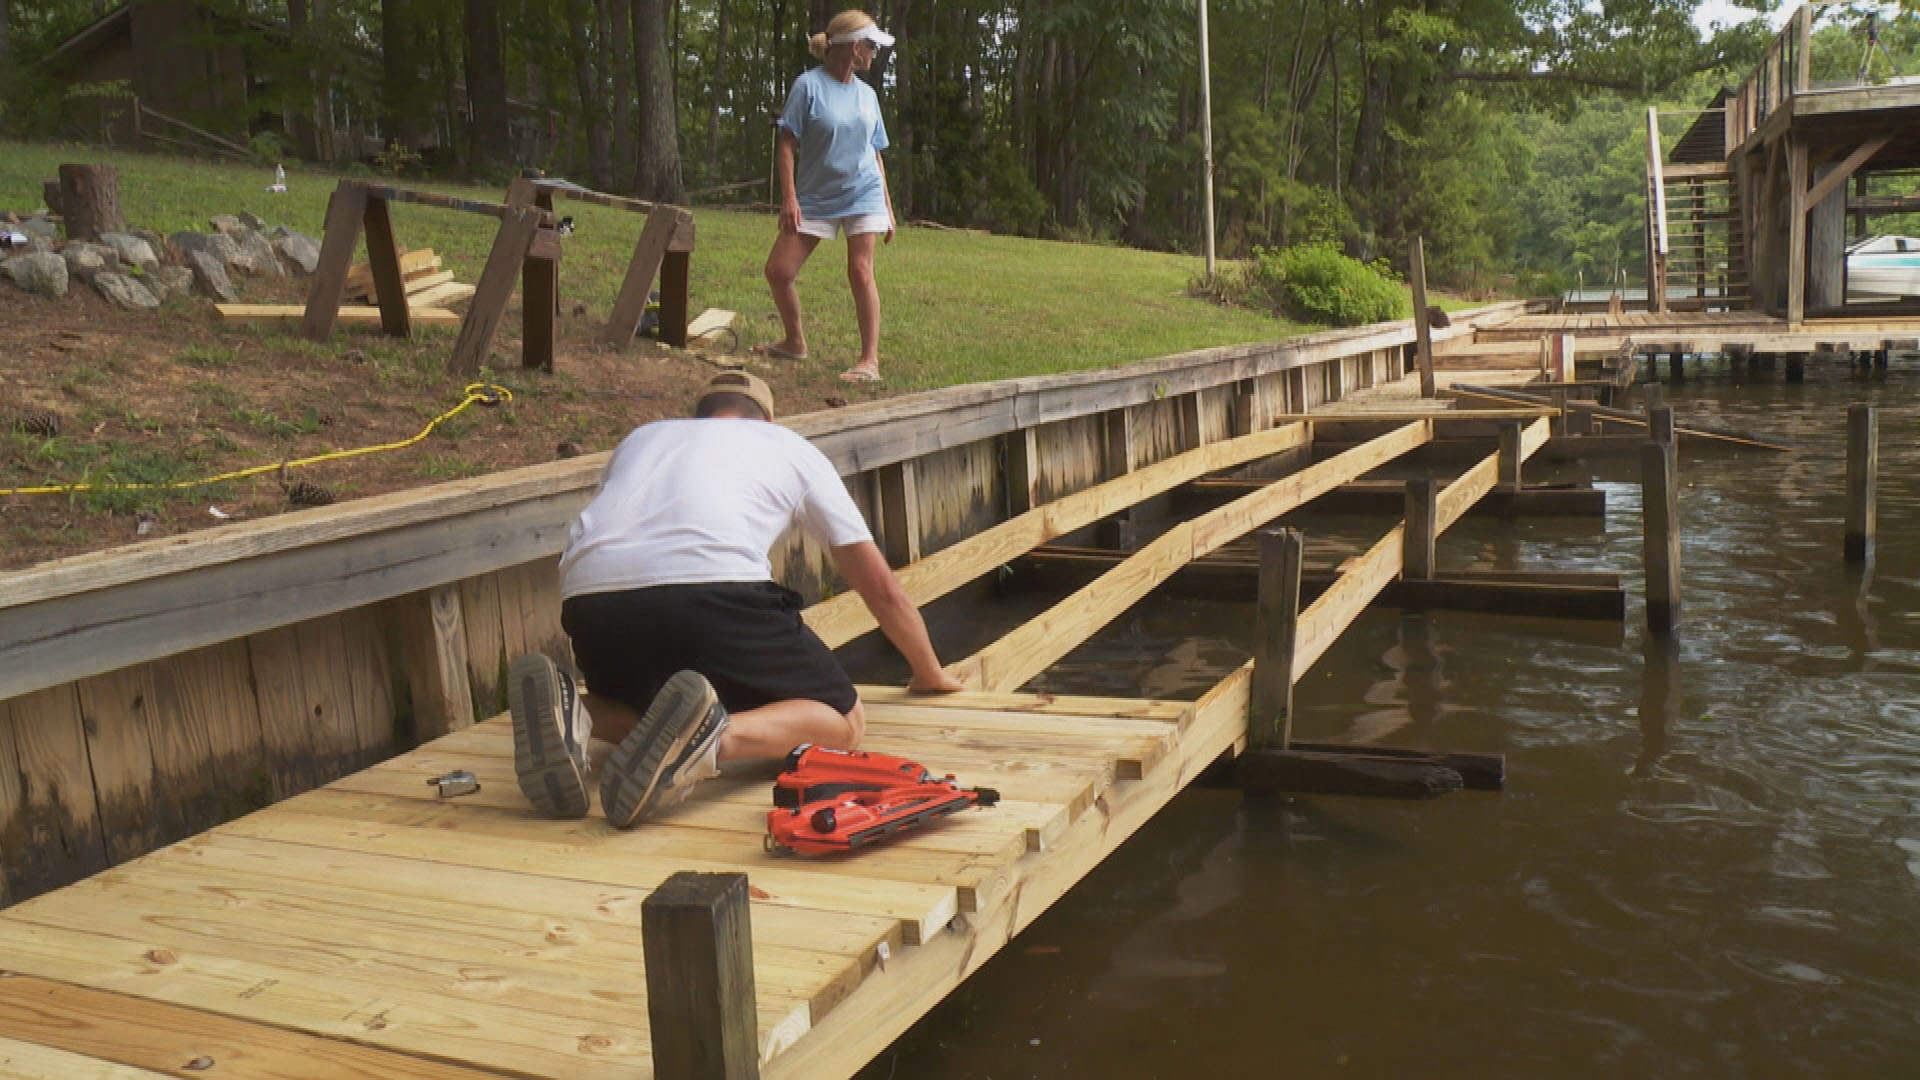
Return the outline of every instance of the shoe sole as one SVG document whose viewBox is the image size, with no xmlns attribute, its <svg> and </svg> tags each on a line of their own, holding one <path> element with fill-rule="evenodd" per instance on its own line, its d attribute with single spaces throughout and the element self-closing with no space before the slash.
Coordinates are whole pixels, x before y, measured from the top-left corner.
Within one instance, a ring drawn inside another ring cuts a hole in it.
<svg viewBox="0 0 1920 1080">
<path fill-rule="evenodd" d="M 552 818 L 580 818 L 588 814 L 590 802 L 584 770 L 567 748 L 563 725 L 566 719 L 557 720 L 564 707 L 564 696 L 553 665 L 541 655 L 528 655 L 515 658 L 509 669 L 509 705 L 513 723 L 516 777 L 521 791 L 538 812 Z"/>
<path fill-rule="evenodd" d="M 621 743 L 605 765 L 601 783 L 602 809 L 614 827 L 627 828 L 638 822 L 650 808 L 654 793 L 669 764 L 676 761 L 698 729 L 707 712 L 717 704 L 717 697 L 706 679 L 686 671 L 669 678 L 637 726 Z"/>
</svg>

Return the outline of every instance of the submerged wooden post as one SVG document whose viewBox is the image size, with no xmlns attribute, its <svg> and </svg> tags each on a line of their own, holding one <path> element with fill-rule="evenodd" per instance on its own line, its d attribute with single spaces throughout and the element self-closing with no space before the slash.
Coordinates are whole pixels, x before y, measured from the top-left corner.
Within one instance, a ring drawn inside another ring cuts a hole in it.
<svg viewBox="0 0 1920 1080">
<path fill-rule="evenodd" d="M 751 1080 L 759 1075 L 757 1022 L 747 875 L 738 873 L 707 874 L 680 872 L 670 877 L 642 902 L 642 930 L 654 1076 L 692 1080 Z"/>
<path fill-rule="evenodd" d="M 1523 425 L 1518 421 L 1505 421 L 1500 424 L 1498 430 L 1498 484 L 1503 489 L 1517 492 L 1522 487 L 1523 467 L 1522 445 Z"/>
<path fill-rule="evenodd" d="M 1649 629 L 1656 634 L 1668 634 L 1677 621 L 1680 603 L 1678 513 L 1674 458 L 1670 446 L 1651 441 L 1642 448 L 1642 472 L 1647 616 Z"/>
<path fill-rule="evenodd" d="M 1663 405 L 1648 408 L 1648 432 L 1651 441 L 1668 448 L 1670 454 L 1674 441 L 1674 432 L 1672 408 Z"/>
<path fill-rule="evenodd" d="M 1877 411 L 1870 405 L 1852 405 L 1848 409 L 1847 472 L 1847 497 L 1844 551 L 1847 563 L 1864 563 L 1873 547 L 1877 530 L 1876 492 L 1877 488 Z"/>
<path fill-rule="evenodd" d="M 1420 372 L 1422 397 L 1430 399 L 1436 397 L 1436 389 L 1430 328 L 1427 310 L 1427 297 L 1424 264 L 1423 238 L 1417 235 L 1412 238 L 1410 265 L 1417 357 Z"/>
<path fill-rule="evenodd" d="M 1430 580 L 1434 574 L 1437 514 L 1437 485 L 1432 477 L 1407 480 L 1405 491 L 1406 517 L 1403 538 L 1403 579 Z"/>
<path fill-rule="evenodd" d="M 1256 645 L 1249 722 L 1249 746 L 1283 748 L 1290 742 L 1294 656 L 1300 600 L 1300 585 L 1304 538 L 1298 530 L 1270 527 L 1259 532 L 1259 566 L 1255 631 Z"/>
</svg>

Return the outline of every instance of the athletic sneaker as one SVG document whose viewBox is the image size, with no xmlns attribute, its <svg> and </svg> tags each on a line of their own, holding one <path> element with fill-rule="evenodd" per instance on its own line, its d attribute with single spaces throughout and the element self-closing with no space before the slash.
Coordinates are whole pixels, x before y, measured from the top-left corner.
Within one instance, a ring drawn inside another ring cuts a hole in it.
<svg viewBox="0 0 1920 1080">
<path fill-rule="evenodd" d="M 542 815 L 558 818 L 585 817 L 590 807 L 587 752 L 593 724 L 578 695 L 573 679 L 542 654 L 528 654 L 517 657 L 509 667 L 509 703 L 513 726 L 516 774 L 521 791 Z"/>
<path fill-rule="evenodd" d="M 624 829 L 651 815 L 685 800 L 699 781 L 718 775 L 717 752 L 719 739 L 730 719 L 708 680 L 694 671 L 681 671 L 672 676 L 655 697 L 644 715 L 606 763 L 600 782 L 602 807 L 611 823 Z"/>
</svg>

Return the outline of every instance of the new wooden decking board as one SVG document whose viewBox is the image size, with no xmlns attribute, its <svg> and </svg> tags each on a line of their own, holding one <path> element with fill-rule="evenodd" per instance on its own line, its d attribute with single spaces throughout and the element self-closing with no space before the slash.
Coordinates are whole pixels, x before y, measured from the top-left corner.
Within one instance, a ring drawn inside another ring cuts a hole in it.
<svg viewBox="0 0 1920 1080">
<path fill-rule="evenodd" d="M 173 1077 L 201 1075 L 266 1080 L 495 1080 L 503 1074 L 468 1068 L 222 1016 L 211 1012 L 165 1004 L 138 997 L 24 976 L 0 978 L 0 1034 Z"/>
</svg>

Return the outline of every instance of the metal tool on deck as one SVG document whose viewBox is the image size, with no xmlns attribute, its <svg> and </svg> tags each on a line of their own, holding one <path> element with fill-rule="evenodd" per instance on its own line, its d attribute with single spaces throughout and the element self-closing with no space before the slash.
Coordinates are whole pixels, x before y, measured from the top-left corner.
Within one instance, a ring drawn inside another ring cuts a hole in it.
<svg viewBox="0 0 1920 1080">
<path fill-rule="evenodd" d="M 1000 795 L 990 788 L 962 788 L 952 774 L 940 778 L 918 763 L 895 756 L 859 751 L 841 751 L 802 743 L 790 753 L 774 788 L 775 809 L 769 812 L 765 848 L 774 853 L 812 855 L 852 851 L 973 806 L 993 807 Z"/>
<path fill-rule="evenodd" d="M 481 789 L 476 776 L 469 770 L 459 769 L 430 779 L 426 783 L 435 787 L 440 798 L 450 798 L 474 793 Z"/>
</svg>

